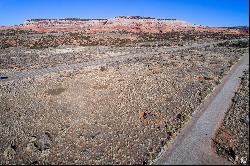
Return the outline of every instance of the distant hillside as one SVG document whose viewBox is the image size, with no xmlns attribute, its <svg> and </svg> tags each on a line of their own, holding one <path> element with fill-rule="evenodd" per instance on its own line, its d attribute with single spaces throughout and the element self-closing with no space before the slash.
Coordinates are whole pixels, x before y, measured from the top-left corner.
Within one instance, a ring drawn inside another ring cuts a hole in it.
<svg viewBox="0 0 250 166">
<path fill-rule="evenodd" d="M 201 32 L 206 31 L 217 32 L 221 32 L 229 34 L 237 34 L 248 33 L 248 30 L 242 30 L 243 27 L 238 28 L 218 27 L 211 27 L 195 25 L 195 24 L 180 20 L 170 18 L 164 19 L 158 19 L 150 17 L 138 16 L 118 16 L 113 18 L 107 19 L 93 19 L 71 18 L 55 19 L 51 18 L 45 19 L 31 19 L 27 20 L 22 24 L 16 26 L 6 27 L 0 27 L 0 30 L 13 29 L 26 30 L 30 30 L 42 32 L 56 32 L 75 31 L 79 31 L 88 33 L 105 32 L 124 31 L 122 32 L 149 33 L 163 33 L 170 32 L 193 31 L 199 31 Z"/>
<path fill-rule="evenodd" d="M 244 29 L 248 30 L 250 28 L 247 26 L 235 26 L 231 27 L 225 27 L 223 28 L 236 29 Z"/>
</svg>

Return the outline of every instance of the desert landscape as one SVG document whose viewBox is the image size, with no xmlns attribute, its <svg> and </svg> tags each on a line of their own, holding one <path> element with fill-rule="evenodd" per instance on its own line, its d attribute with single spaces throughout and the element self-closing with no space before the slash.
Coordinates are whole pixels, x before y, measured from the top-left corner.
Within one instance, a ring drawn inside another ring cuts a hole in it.
<svg viewBox="0 0 250 166">
<path fill-rule="evenodd" d="M 199 106 L 230 71 L 235 64 L 244 56 L 249 54 L 249 30 L 245 27 L 231 28 L 202 26 L 175 19 L 157 19 L 149 17 L 131 16 L 121 16 L 108 19 L 35 19 L 27 20 L 22 25 L 0 27 L 0 134 L 0 164 L 147 164 L 152 164 L 162 150 L 167 149 L 172 142 L 190 120 Z M 247 71 L 243 78 L 242 85 L 233 101 L 232 107 L 226 115 L 224 126 L 218 131 L 225 132 L 236 122 L 242 124 L 241 137 L 234 133 L 235 139 L 244 137 L 244 148 L 240 147 L 233 151 L 230 145 L 225 145 L 219 140 L 220 132 L 215 139 L 215 151 L 228 157 L 230 161 L 242 164 L 249 164 L 248 153 L 249 143 L 246 138 L 249 131 L 245 126 L 249 124 L 248 108 L 243 100 L 249 101 L 248 90 L 249 84 Z M 238 109 L 245 110 L 241 118 L 229 123 L 231 117 L 238 115 Z M 229 154 L 224 146 L 231 148 Z M 237 145 L 242 145 L 242 140 L 238 140 Z"/>
</svg>

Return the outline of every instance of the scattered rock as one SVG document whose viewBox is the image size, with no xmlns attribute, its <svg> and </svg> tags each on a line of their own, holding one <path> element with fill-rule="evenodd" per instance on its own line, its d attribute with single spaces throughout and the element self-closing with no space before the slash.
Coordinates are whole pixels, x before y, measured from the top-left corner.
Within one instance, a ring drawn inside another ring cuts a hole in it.
<svg viewBox="0 0 250 166">
<path fill-rule="evenodd" d="M 100 72 L 101 70 L 102 72 L 107 70 L 107 68 L 103 66 L 101 66 L 100 68 Z"/>
<path fill-rule="evenodd" d="M 39 165 L 39 162 L 38 161 L 34 161 L 30 164 L 33 165 Z"/>
<path fill-rule="evenodd" d="M 15 145 L 11 145 L 7 147 L 4 152 L 4 157 L 8 160 L 10 160 L 14 158 L 16 154 L 16 146 Z"/>
<path fill-rule="evenodd" d="M 52 140 L 50 134 L 47 132 L 45 132 L 45 133 L 38 137 L 37 136 L 37 140 L 34 142 L 34 146 L 40 151 L 43 151 L 51 148 L 52 144 Z"/>
<path fill-rule="evenodd" d="M 146 119 L 145 118 L 146 113 L 141 111 L 139 113 L 139 118 L 142 120 Z"/>
</svg>

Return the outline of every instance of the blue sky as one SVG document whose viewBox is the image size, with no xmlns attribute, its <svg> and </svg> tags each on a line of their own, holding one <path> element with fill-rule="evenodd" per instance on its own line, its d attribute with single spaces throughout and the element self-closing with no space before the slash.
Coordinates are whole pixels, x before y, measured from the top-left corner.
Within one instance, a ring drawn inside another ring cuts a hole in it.
<svg viewBox="0 0 250 166">
<path fill-rule="evenodd" d="M 197 24 L 212 26 L 224 26 L 249 25 L 249 0 L 0 0 L 0 25 L 14 25 L 22 23 L 24 20 L 32 18 L 99 18 L 109 18 L 122 15 L 133 15 L 148 16 L 158 18 L 174 18 L 191 22 Z"/>
</svg>

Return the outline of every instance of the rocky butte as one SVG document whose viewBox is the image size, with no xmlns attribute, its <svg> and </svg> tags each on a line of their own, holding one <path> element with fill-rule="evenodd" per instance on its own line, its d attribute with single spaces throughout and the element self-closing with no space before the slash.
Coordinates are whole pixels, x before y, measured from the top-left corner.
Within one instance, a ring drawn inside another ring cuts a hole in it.
<svg viewBox="0 0 250 166">
<path fill-rule="evenodd" d="M 160 33 L 187 31 L 197 31 L 201 32 L 205 31 L 212 32 L 221 32 L 229 34 L 238 34 L 247 33 L 241 29 L 234 29 L 219 27 L 210 27 L 198 25 L 193 24 L 185 21 L 173 19 L 158 19 L 149 17 L 135 16 L 119 16 L 114 18 L 106 19 L 84 19 L 76 18 L 54 19 L 31 19 L 27 20 L 22 24 L 14 26 L 6 27 L 0 27 L 0 30 L 12 29 L 29 30 L 33 30 L 43 32 L 51 32 L 53 31 L 58 32 L 63 31 L 61 32 L 70 31 L 80 31 L 88 33 L 121 31 L 132 32 Z"/>
</svg>

